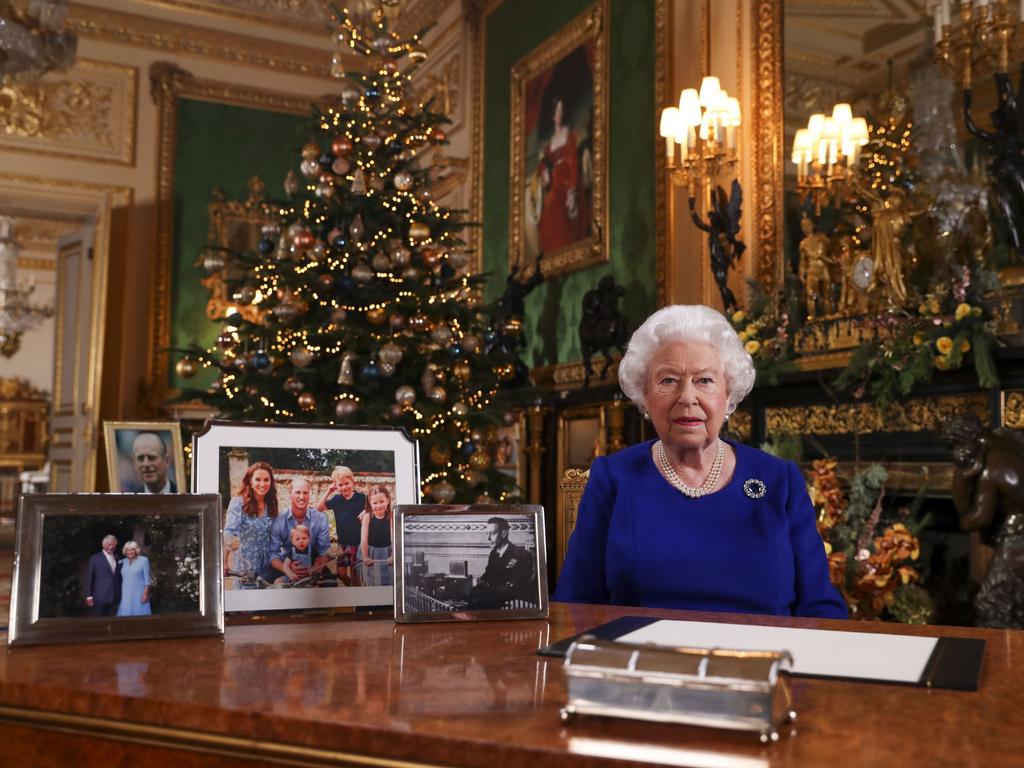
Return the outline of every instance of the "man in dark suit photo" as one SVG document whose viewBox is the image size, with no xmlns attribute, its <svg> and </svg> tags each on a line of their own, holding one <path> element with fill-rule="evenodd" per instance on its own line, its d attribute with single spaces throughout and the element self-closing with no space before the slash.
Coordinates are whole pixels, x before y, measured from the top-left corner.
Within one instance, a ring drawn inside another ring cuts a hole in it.
<svg viewBox="0 0 1024 768">
<path fill-rule="evenodd" d="M 485 570 L 474 587 L 470 597 L 471 607 L 478 609 L 493 609 L 527 607 L 520 605 L 507 605 L 511 601 L 521 601 L 536 606 L 537 600 L 534 566 L 534 557 L 530 551 L 509 541 L 510 526 L 507 520 L 501 517 L 491 517 L 488 521 L 488 539 L 491 549 Z"/>
<path fill-rule="evenodd" d="M 170 465 L 167 444 L 157 432 L 144 431 L 137 434 L 132 444 L 132 460 L 140 482 L 129 484 L 124 491 L 130 493 L 172 494 L 178 492 L 174 479 L 169 475 Z"/>
<path fill-rule="evenodd" d="M 88 565 L 85 587 L 86 602 L 92 616 L 114 616 L 120 600 L 120 589 L 121 583 L 120 564 L 114 556 L 118 541 L 113 535 L 106 535 L 101 542 L 102 550 L 91 556 Z"/>
</svg>

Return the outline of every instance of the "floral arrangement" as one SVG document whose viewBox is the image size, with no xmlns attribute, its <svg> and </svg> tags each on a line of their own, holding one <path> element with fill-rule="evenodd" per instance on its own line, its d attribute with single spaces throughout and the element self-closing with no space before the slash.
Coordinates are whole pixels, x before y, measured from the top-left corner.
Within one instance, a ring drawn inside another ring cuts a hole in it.
<svg viewBox="0 0 1024 768">
<path fill-rule="evenodd" d="M 982 389 L 999 385 L 993 355 L 996 339 L 993 320 L 987 316 L 981 305 L 980 291 L 972 286 L 970 269 L 964 265 L 951 286 L 939 284 L 921 299 L 916 312 L 905 311 L 883 314 L 864 320 L 875 325 L 876 339 L 857 349 L 835 383 L 840 387 L 853 387 L 855 397 L 869 396 L 884 410 L 899 397 L 908 394 L 915 385 L 930 380 L 935 370 L 958 370 L 972 352 L 979 385 Z"/>
<path fill-rule="evenodd" d="M 891 620 L 907 623 L 927 623 L 933 611 L 931 599 L 921 583 L 919 532 L 928 525 L 928 517 L 916 522 L 926 489 L 922 488 L 910 509 L 897 510 L 894 519 L 884 520 L 883 501 L 885 493 L 886 470 L 877 464 L 857 473 L 851 482 L 849 499 L 844 493 L 836 474 L 836 459 L 829 458 L 813 462 L 808 488 L 811 499 L 818 514 L 818 528 L 828 556 L 830 579 L 844 597 L 852 618 L 871 620 Z"/>
<path fill-rule="evenodd" d="M 750 279 L 748 283 L 748 309 L 734 312 L 729 320 L 754 361 L 758 384 L 777 385 L 779 374 L 796 369 L 794 362 L 794 353 L 791 342 L 789 314 L 785 312 L 775 312 L 759 283 Z"/>
</svg>

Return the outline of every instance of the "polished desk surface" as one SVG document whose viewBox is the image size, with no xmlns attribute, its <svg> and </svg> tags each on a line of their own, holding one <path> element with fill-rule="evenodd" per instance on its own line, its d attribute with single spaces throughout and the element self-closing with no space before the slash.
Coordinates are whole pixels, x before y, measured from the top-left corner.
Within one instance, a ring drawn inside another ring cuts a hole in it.
<svg viewBox="0 0 1024 768">
<path fill-rule="evenodd" d="M 176 740 L 222 754 L 215 765 L 227 765 L 222 756 L 317 765 L 531 766 L 651 764 L 735 766 L 846 765 L 920 765 L 995 766 L 1024 765 L 1024 632 L 759 617 L 552 603 L 549 620 L 399 625 L 385 617 L 229 625 L 224 638 L 19 647 L 0 655 L 0 722 L 15 728 L 2 739 L 40 741 L 39 733 L 101 732 L 113 739 L 141 739 L 153 753 Z M 797 727 L 775 744 L 761 746 L 757 734 L 589 717 L 562 724 L 558 713 L 566 698 L 566 680 L 560 660 L 534 655 L 538 647 L 630 613 L 667 618 L 987 639 L 979 692 L 797 678 L 792 681 Z"/>
</svg>

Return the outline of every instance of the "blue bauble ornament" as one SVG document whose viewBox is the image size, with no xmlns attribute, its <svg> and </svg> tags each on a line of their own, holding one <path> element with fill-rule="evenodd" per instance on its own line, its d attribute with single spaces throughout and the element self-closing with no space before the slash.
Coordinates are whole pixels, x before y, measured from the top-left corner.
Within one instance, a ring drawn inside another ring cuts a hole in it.
<svg viewBox="0 0 1024 768">
<path fill-rule="evenodd" d="M 261 238 L 258 243 L 258 250 L 261 254 L 266 255 L 271 253 L 274 251 L 275 245 L 274 241 L 268 238 Z"/>
<path fill-rule="evenodd" d="M 449 280 L 455 276 L 455 271 L 447 262 L 442 265 L 440 272 L 440 275 L 443 280 Z"/>
<path fill-rule="evenodd" d="M 368 101 L 375 101 L 379 96 L 379 90 L 373 86 L 367 88 L 364 92 L 364 98 Z"/>
<path fill-rule="evenodd" d="M 475 452 L 476 448 L 472 441 L 467 441 L 462 444 L 460 451 L 463 455 L 467 457 L 471 455 Z"/>
<path fill-rule="evenodd" d="M 461 344 L 456 342 L 452 344 L 448 347 L 448 351 L 450 355 L 454 358 L 458 358 L 462 355 L 463 351 Z"/>
<path fill-rule="evenodd" d="M 361 377 L 367 380 L 376 380 L 380 378 L 380 370 L 376 362 L 370 361 L 361 371 Z"/>
<path fill-rule="evenodd" d="M 329 171 L 334 161 L 333 155 L 325 153 L 319 157 L 318 162 L 321 167 L 324 171 Z"/>
<path fill-rule="evenodd" d="M 244 319 L 240 313 L 236 312 L 233 312 L 225 318 L 226 324 L 231 326 L 237 328 L 241 325 Z"/>
<path fill-rule="evenodd" d="M 252 355 L 250 362 L 251 368 L 258 371 L 266 369 L 270 364 L 269 356 L 265 352 L 259 351 Z"/>
<path fill-rule="evenodd" d="M 443 283 L 442 278 L 438 275 L 433 275 L 430 280 L 430 284 L 433 288 L 437 289 L 441 287 Z"/>
<path fill-rule="evenodd" d="M 496 343 L 498 339 L 498 335 L 493 329 L 488 329 L 483 335 L 484 341 L 488 346 L 492 345 Z"/>
<path fill-rule="evenodd" d="M 347 244 L 347 240 L 344 235 L 337 235 L 330 244 L 335 248 L 339 249 L 344 249 Z"/>
</svg>

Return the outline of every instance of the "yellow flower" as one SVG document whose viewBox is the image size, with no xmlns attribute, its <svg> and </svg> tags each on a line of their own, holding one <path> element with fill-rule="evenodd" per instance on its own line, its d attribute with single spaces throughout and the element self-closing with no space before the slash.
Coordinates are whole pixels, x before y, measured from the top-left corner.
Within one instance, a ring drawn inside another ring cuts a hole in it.
<svg viewBox="0 0 1024 768">
<path fill-rule="evenodd" d="M 757 325 L 753 324 L 748 324 L 745 330 L 748 335 L 752 337 L 757 335 L 759 329 Z"/>
<path fill-rule="evenodd" d="M 953 349 L 953 342 L 951 338 L 947 336 L 943 336 L 936 340 L 935 345 L 939 352 L 944 355 L 948 355 Z"/>
<path fill-rule="evenodd" d="M 741 310 L 737 310 L 732 316 L 732 323 L 737 324 L 742 323 L 746 317 L 745 312 Z"/>
<path fill-rule="evenodd" d="M 961 341 L 960 345 L 960 349 L 961 353 L 967 353 L 971 349 L 971 345 L 969 341 L 965 339 Z"/>
<path fill-rule="evenodd" d="M 949 370 L 949 364 L 948 359 L 944 356 L 935 356 L 934 359 L 934 364 L 935 368 L 942 371 Z"/>
<path fill-rule="evenodd" d="M 972 308 L 971 312 L 972 316 L 976 317 L 980 317 L 982 314 L 982 308 L 977 306 L 976 306 Z"/>
<path fill-rule="evenodd" d="M 743 342 L 746 342 L 749 338 L 749 334 L 745 331 L 743 331 L 738 334 L 739 339 Z"/>
<path fill-rule="evenodd" d="M 972 312 L 972 308 L 969 304 L 965 303 L 960 303 L 955 310 L 955 319 L 958 321 L 963 319 L 968 316 Z"/>
<path fill-rule="evenodd" d="M 827 555 L 831 555 L 832 551 L 832 545 L 827 541 L 823 541 L 826 554 Z"/>
<path fill-rule="evenodd" d="M 929 300 L 929 307 L 930 311 L 934 314 L 938 314 L 941 310 L 941 306 L 939 301 L 936 297 Z"/>
<path fill-rule="evenodd" d="M 926 340 L 926 336 L 920 332 L 914 333 L 913 342 L 915 345 L 919 345 L 923 344 Z"/>
<path fill-rule="evenodd" d="M 928 312 L 928 307 L 926 303 L 921 303 L 918 308 L 918 313 L 925 316 Z"/>
<path fill-rule="evenodd" d="M 759 350 L 761 346 L 760 342 L 752 339 L 752 340 L 746 342 L 745 349 L 748 353 L 752 355 L 756 354 Z"/>
</svg>

